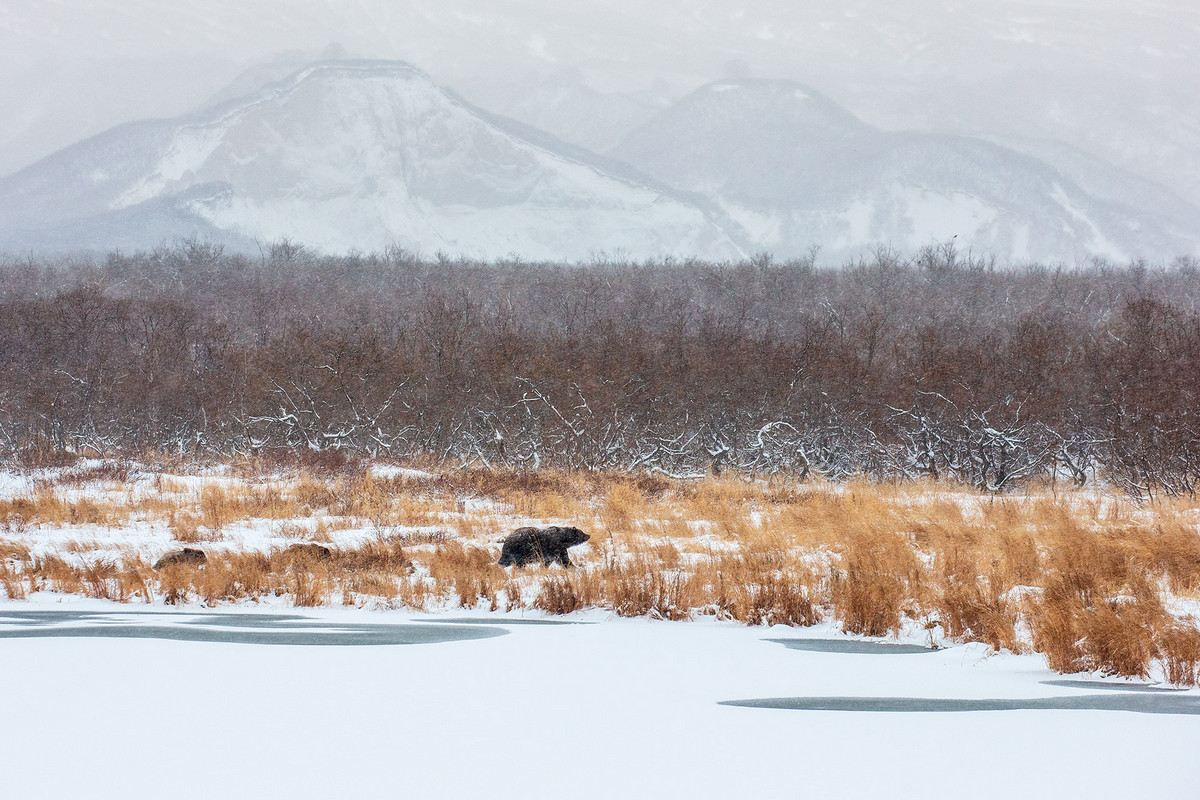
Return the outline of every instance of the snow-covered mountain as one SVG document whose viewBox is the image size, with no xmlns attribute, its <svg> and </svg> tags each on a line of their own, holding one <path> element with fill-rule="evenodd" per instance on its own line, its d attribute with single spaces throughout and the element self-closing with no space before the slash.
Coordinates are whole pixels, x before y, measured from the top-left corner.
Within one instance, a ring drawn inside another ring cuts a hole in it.
<svg viewBox="0 0 1200 800">
<path fill-rule="evenodd" d="M 0 6 L 0 174 L 7 174 L 83 138 L 130 119 L 174 116 L 192 109 L 252 64 L 283 57 L 313 61 L 334 42 L 359 57 L 405 59 L 484 108 L 545 128 L 561 138 L 595 148 L 594 130 L 572 124 L 586 93 L 541 94 L 543 102 L 525 106 L 524 99 L 550 78 L 578 75 L 608 110 L 618 104 L 617 93 L 666 104 L 713 80 L 750 75 L 810 82 L 870 123 L 889 130 L 920 130 L 1008 140 L 1018 136 L 1057 141 L 1163 185 L 1193 204 L 1200 204 L 1200 52 L 1200 5 L 1192 0 L 971 0 L 754 0 L 571 0 L 204 0 L 203 4 L 137 0 L 8 0 Z M 600 113 L 605 129 L 621 121 Z"/>
<path fill-rule="evenodd" d="M 611 154 L 675 188 L 705 194 L 735 222 L 745 246 L 786 257 L 804 254 L 815 243 L 828 257 L 851 255 L 874 242 L 905 250 L 956 237 L 960 245 L 1015 260 L 1072 261 L 1090 256 L 1167 258 L 1196 251 L 1200 245 L 1200 212 L 1163 190 L 1152 211 L 1115 201 L 1112 187 L 1092 195 L 1062 173 L 1033 157 L 979 139 L 945 135 L 885 132 L 867 124 L 810 88 L 792 82 L 748 79 L 720 81 L 701 88 L 626 136 Z"/>
<path fill-rule="evenodd" d="M 143 249 L 178 236 L 197 235 L 248 250 L 285 236 L 328 251 L 380 249 L 394 243 L 413 250 L 494 258 L 515 254 L 528 259 L 580 260 L 601 253 L 648 257 L 671 254 L 724 260 L 763 250 L 784 258 L 807 254 L 815 244 L 830 262 L 853 256 L 880 244 L 907 251 L 955 237 L 960 245 L 1007 260 L 1076 261 L 1093 256 L 1167 258 L 1200 250 L 1200 211 L 1162 189 L 1090 158 L 1046 151 L 1069 169 L 1055 169 L 1037 158 L 1046 148 L 1030 142 L 1024 152 L 965 136 L 883 132 L 811 89 L 789 81 L 740 79 L 709 84 L 636 127 L 606 159 L 523 124 L 485 112 L 434 84 L 423 72 L 400 62 L 325 61 L 263 86 L 280 64 L 258 75 L 247 73 L 220 103 L 183 117 L 126 124 L 68 148 L 0 181 L 0 250 Z"/>
<path fill-rule="evenodd" d="M 672 253 L 731 259 L 742 252 L 701 208 L 627 169 L 518 124 L 483 112 L 435 85 L 423 72 L 397 62 L 342 61 L 317 63 L 250 95 L 181 118 L 127 124 L 72 146 L 0 181 L 0 248 L 148 247 L 172 236 L 197 234 L 242 247 L 287 236 L 330 251 L 381 248 L 393 243 L 421 251 L 496 257 L 514 253 L 530 259 L 582 259 L 601 251 L 645 257 Z"/>
</svg>

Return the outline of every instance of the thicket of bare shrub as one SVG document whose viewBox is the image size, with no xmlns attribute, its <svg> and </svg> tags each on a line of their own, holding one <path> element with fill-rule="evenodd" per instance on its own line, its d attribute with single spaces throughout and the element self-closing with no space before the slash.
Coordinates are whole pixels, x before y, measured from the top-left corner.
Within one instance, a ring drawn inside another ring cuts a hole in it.
<svg viewBox="0 0 1200 800">
<path fill-rule="evenodd" d="M 736 473 L 950 479 L 989 491 L 1037 481 L 1087 484 L 1099 476 L 1140 497 L 1194 493 L 1200 460 L 1196 375 L 1200 373 L 1200 281 L 1193 261 L 1157 269 L 1143 264 L 1000 270 L 945 245 L 908 259 L 886 251 L 836 270 L 814 269 L 811 262 L 775 263 L 765 256 L 734 264 L 656 262 L 574 265 L 425 260 L 400 251 L 322 258 L 284 242 L 253 259 L 193 241 L 172 247 L 93 260 L 0 262 L 0 453 L 25 464 L 67 464 L 79 452 L 300 461 L 324 475 L 348 468 L 364 453 L 525 471 L 547 466 L 677 474 Z"/>
</svg>

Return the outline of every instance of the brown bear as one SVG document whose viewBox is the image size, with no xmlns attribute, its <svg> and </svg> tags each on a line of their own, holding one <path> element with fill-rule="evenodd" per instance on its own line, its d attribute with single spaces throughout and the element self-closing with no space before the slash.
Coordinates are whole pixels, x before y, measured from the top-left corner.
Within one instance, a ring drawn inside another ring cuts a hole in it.
<svg viewBox="0 0 1200 800">
<path fill-rule="evenodd" d="M 572 566 L 566 548 L 587 542 L 591 537 L 577 528 L 552 526 L 545 528 L 523 527 L 516 530 L 503 541 L 499 565 L 523 567 L 531 561 L 540 560 L 545 567 L 557 560 L 565 567 Z"/>
<path fill-rule="evenodd" d="M 171 551 L 163 555 L 153 566 L 154 569 L 161 569 L 166 566 L 180 564 L 201 564 L 205 563 L 207 559 L 206 555 L 203 551 L 198 549 L 186 547 L 180 550 Z"/>
</svg>

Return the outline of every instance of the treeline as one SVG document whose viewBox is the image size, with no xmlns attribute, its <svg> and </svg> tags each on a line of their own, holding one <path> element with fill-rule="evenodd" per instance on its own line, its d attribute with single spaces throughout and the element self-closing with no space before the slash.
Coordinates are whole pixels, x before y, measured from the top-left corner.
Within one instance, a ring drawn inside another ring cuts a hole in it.
<svg viewBox="0 0 1200 800">
<path fill-rule="evenodd" d="M 89 260 L 7 260 L 0 264 L 0 443 L 5 459 L 44 460 L 52 454 L 162 451 L 203 456 L 334 450 L 517 467 L 615 468 L 692 474 L 712 471 L 949 478 L 994 491 L 1028 479 L 1112 482 L 1137 495 L 1194 493 L 1200 468 L 1200 276 L 1194 262 L 1002 270 L 943 245 L 909 258 L 886 251 L 833 271 L 762 256 L 736 264 L 601 261 L 587 265 L 423 259 L 401 250 L 325 258 L 283 241 L 253 259 L 194 241 L 147 252 Z"/>
</svg>

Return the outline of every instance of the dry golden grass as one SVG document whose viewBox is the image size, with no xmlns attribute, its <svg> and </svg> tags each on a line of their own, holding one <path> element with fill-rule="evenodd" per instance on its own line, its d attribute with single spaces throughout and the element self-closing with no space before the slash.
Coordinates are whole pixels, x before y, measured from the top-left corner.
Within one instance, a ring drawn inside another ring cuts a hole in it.
<svg viewBox="0 0 1200 800">
<path fill-rule="evenodd" d="M 26 583 L 21 565 L 31 560 L 31 550 L 26 546 L 16 542 L 0 539 L 0 587 L 9 599 L 17 600 L 26 599 Z"/>
<path fill-rule="evenodd" d="M 20 526 L 31 524 L 56 525 L 111 525 L 115 517 L 126 518 L 111 504 L 98 502 L 89 498 L 82 498 L 72 501 L 64 499 L 60 493 L 41 485 L 29 496 L 0 501 L 0 520 L 6 521 L 6 525 L 11 528 L 19 521 Z"/>
<path fill-rule="evenodd" d="M 1200 685 L 1200 630 L 1193 623 L 1189 625 L 1176 623 L 1161 631 L 1158 640 L 1158 646 L 1168 681 L 1181 686 L 1193 686 Z"/>
<path fill-rule="evenodd" d="M 886 530 L 860 528 L 843 531 L 841 562 L 831 577 L 831 600 L 838 610 L 842 625 L 848 632 L 870 636 L 881 636 L 900 632 L 905 605 L 920 598 L 926 586 L 924 570 L 910 539 L 902 534 Z"/>
<path fill-rule="evenodd" d="M 575 582 L 567 578 L 551 577 L 542 582 L 540 591 L 532 606 L 550 614 L 561 615 L 569 614 L 587 607 L 586 601 L 580 594 Z"/>
<path fill-rule="evenodd" d="M 531 606 L 556 615 L 597 606 L 621 615 L 678 620 L 706 614 L 753 624 L 809 625 L 828 618 L 850 633 L 882 636 L 925 628 L 956 641 L 980 641 L 996 649 L 1041 651 L 1057 671 L 1089 670 L 1143 677 L 1157 669 L 1184 686 L 1200 681 L 1200 629 L 1166 611 L 1165 595 L 1200 600 L 1200 508 L 1194 500 L 1171 499 L 1145 504 L 1091 494 L 1048 493 L 995 497 L 938 484 L 830 485 L 722 477 L 691 481 L 597 473 L 459 471 L 431 478 L 375 478 L 358 463 L 327 469 L 318 465 L 266 479 L 244 464 L 229 478 L 188 483 L 162 474 L 144 478 L 135 492 L 132 469 L 82 472 L 0 504 L 0 589 L 13 599 L 44 589 L 120 600 L 219 603 L 278 597 L 299 606 L 338 604 L 430 609 L 447 605 L 509 611 Z M 320 548 L 280 549 L 265 554 L 209 551 L 208 563 L 153 570 L 132 550 L 115 559 L 92 557 L 90 536 L 51 554 L 34 555 L 22 539 L 40 526 L 89 525 L 119 527 L 131 519 L 164 522 L 178 542 L 235 548 L 239 526 L 267 521 L 276 536 L 300 542 L 329 543 L 342 528 L 365 532 L 368 543 L 322 556 Z M 499 539 L 518 525 L 539 524 L 574 524 L 593 535 L 574 568 L 502 569 L 495 564 Z"/>
<path fill-rule="evenodd" d="M 464 545 L 456 540 L 439 544 L 427 558 L 426 564 L 431 578 L 436 585 L 449 587 L 458 606 L 465 608 L 474 608 L 481 605 L 493 611 L 498 609 L 500 604 L 497 590 L 506 580 L 507 576 L 504 569 L 496 565 L 496 558 L 490 551 L 473 545 Z"/>
<path fill-rule="evenodd" d="M 204 542 L 218 541 L 222 538 L 219 529 L 207 528 L 202 527 L 203 517 L 199 514 L 181 511 L 171 514 L 167 527 L 176 541 L 190 544 Z"/>
</svg>

